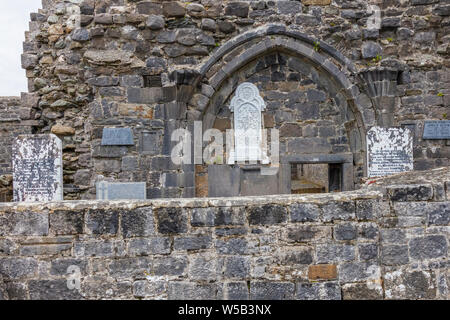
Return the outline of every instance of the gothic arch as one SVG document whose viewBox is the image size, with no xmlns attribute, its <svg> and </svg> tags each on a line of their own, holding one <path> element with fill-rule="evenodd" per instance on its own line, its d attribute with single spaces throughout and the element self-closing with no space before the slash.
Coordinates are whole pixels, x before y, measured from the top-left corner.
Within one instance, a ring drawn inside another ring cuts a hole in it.
<svg viewBox="0 0 450 320">
<path fill-rule="evenodd" d="M 318 74 L 318 81 L 322 81 L 331 87 L 342 113 L 349 111 L 354 115 L 354 121 L 347 124 L 349 134 L 355 161 L 360 161 L 366 175 L 366 144 L 365 139 L 367 130 L 372 126 L 376 125 L 376 113 L 371 100 L 365 92 L 361 92 L 364 88 L 353 63 L 341 53 L 324 42 L 315 39 L 297 30 L 276 24 L 262 27 L 242 34 L 228 41 L 215 51 L 198 69 L 199 76 L 196 81 L 195 86 L 200 91 L 195 93 L 189 104 L 189 108 L 193 111 L 194 119 L 204 121 L 204 129 L 211 128 L 215 117 L 215 108 L 214 104 L 220 96 L 219 103 L 225 101 L 238 85 L 233 79 L 237 72 L 253 61 L 278 51 L 296 59 L 300 59 L 310 65 Z"/>
</svg>

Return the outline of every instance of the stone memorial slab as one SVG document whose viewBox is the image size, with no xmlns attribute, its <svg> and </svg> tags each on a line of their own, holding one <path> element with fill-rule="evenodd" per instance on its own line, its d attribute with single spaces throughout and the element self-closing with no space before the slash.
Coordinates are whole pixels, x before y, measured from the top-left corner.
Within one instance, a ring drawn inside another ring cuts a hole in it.
<svg viewBox="0 0 450 320">
<path fill-rule="evenodd" d="M 446 121 L 425 121 L 424 126 L 423 139 L 450 139 L 450 120 Z"/>
<path fill-rule="evenodd" d="M 58 137 L 52 134 L 44 135 L 22 135 L 17 137 L 13 143 L 12 152 L 13 178 L 13 189 L 14 201 L 19 202 L 38 202 L 59 201 L 63 201 L 63 185 L 62 162 L 62 142 Z"/>
<path fill-rule="evenodd" d="M 104 181 L 96 183 L 96 199 L 99 200 L 146 200 L 146 182 L 130 183 L 122 183 L 120 182 L 116 183 Z"/>
<path fill-rule="evenodd" d="M 133 134 L 131 128 L 105 128 L 103 129 L 102 140 L 101 145 L 106 146 L 115 146 L 134 145 L 134 139 Z"/>
<path fill-rule="evenodd" d="M 390 128 L 372 127 L 367 134 L 367 151 L 368 177 L 379 177 L 413 170 L 413 138 L 409 129 L 405 128 Z"/>
<path fill-rule="evenodd" d="M 239 85 L 233 98 L 230 105 L 230 109 L 234 114 L 234 139 L 235 143 L 234 148 L 230 153 L 228 164 L 234 164 L 235 162 L 256 161 L 262 161 L 264 164 L 269 162 L 263 147 L 262 130 L 262 121 L 261 112 L 265 110 L 266 104 L 261 96 L 257 87 L 251 83 L 246 82 Z"/>
</svg>

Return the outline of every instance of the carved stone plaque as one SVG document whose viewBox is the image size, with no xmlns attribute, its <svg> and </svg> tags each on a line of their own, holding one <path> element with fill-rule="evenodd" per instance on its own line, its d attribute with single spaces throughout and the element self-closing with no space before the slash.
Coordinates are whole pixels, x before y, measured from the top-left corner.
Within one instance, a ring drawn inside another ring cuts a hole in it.
<svg viewBox="0 0 450 320">
<path fill-rule="evenodd" d="M 423 138 L 424 139 L 450 139 L 450 121 L 425 121 L 424 127 Z"/>
<path fill-rule="evenodd" d="M 230 153 L 228 163 L 233 164 L 237 162 L 252 161 L 256 161 L 260 160 L 267 163 L 267 157 L 263 151 L 262 126 L 261 113 L 266 107 L 265 103 L 260 95 L 257 87 L 251 83 L 246 82 L 239 85 L 233 98 L 230 105 L 230 109 L 234 114 L 234 148 Z"/>
<path fill-rule="evenodd" d="M 368 177 L 378 177 L 413 170 L 413 138 L 409 129 L 403 128 L 390 128 L 372 127 L 367 134 L 367 149 Z"/>
<path fill-rule="evenodd" d="M 14 201 L 33 202 L 62 201 L 63 197 L 62 153 L 62 142 L 58 137 L 52 134 L 46 135 L 22 135 L 17 137 L 13 144 L 12 152 L 13 174 L 13 187 Z"/>
</svg>

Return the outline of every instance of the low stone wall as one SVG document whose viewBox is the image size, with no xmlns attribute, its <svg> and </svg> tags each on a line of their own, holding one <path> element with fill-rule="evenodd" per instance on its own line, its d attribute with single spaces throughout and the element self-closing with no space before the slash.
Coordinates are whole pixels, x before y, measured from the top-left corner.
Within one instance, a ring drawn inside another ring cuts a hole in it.
<svg viewBox="0 0 450 320">
<path fill-rule="evenodd" d="M 0 297 L 12 299 L 318 299 L 449 299 L 448 249 L 450 217 L 450 198 L 444 182 L 437 180 L 436 184 L 389 186 L 335 194 L 302 196 L 294 195 L 242 198 L 202 199 L 186 199 L 110 202 L 81 201 L 39 204 L 0 203 L 0 280 Z"/>
</svg>

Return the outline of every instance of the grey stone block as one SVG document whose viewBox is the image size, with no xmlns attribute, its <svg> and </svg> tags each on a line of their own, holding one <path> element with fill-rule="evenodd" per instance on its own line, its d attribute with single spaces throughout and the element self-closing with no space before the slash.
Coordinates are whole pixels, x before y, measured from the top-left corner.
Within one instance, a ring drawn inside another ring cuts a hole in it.
<svg viewBox="0 0 450 320">
<path fill-rule="evenodd" d="M 216 299 L 217 285 L 215 284 L 201 284 L 189 282 L 181 281 L 174 281 L 169 283 L 168 292 L 168 296 L 169 300 L 212 300 Z"/>
<path fill-rule="evenodd" d="M 0 216 L 0 236 L 43 236 L 48 235 L 49 227 L 48 211 L 44 211 L 42 212 L 7 212 Z"/>
<path fill-rule="evenodd" d="M 247 254 L 248 252 L 247 245 L 247 240 L 244 238 L 230 238 L 232 239 L 224 240 L 216 240 L 215 246 L 216 250 L 219 254 Z"/>
<path fill-rule="evenodd" d="M 408 246 L 406 245 L 383 245 L 381 248 L 381 258 L 383 265 L 400 265 L 407 264 L 409 261 L 408 250 Z"/>
<path fill-rule="evenodd" d="M 155 275 L 160 276 L 168 275 L 169 276 L 180 276 L 184 275 L 187 271 L 188 263 L 186 256 L 171 256 L 169 257 L 162 257 L 154 258 L 153 263 L 153 268 L 152 270 Z"/>
<path fill-rule="evenodd" d="M 171 243 L 169 238 L 163 238 L 157 237 L 159 238 L 138 238 L 130 239 L 128 243 L 128 254 L 136 256 L 144 256 L 156 254 L 170 254 L 171 250 Z"/>
<path fill-rule="evenodd" d="M 92 241 L 74 242 L 74 256 L 77 257 L 107 257 L 114 256 L 114 247 L 113 242 L 109 240 L 105 241 L 101 241 L 91 240 Z"/>
<path fill-rule="evenodd" d="M 218 275 L 218 259 L 214 256 L 208 256 L 204 254 L 199 254 L 190 257 L 188 274 L 190 279 L 197 280 L 206 280 L 204 281 L 216 280 Z"/>
<path fill-rule="evenodd" d="M 208 235 L 204 236 L 195 236 L 179 237 L 175 237 L 174 240 L 174 250 L 194 250 L 207 249 L 211 247 L 212 243 L 212 237 Z"/>
<path fill-rule="evenodd" d="M 448 246 L 447 241 L 445 236 L 441 235 L 428 235 L 428 236 L 411 239 L 409 242 L 409 247 L 410 257 L 415 260 L 432 259 L 447 257 L 448 251 Z"/>
<path fill-rule="evenodd" d="M 374 243 L 371 243 L 367 244 L 362 244 L 358 245 L 359 259 L 363 261 L 365 261 L 375 259 L 378 257 L 378 245 Z"/>
<path fill-rule="evenodd" d="M 70 266 L 74 266 L 79 268 L 81 273 L 83 276 L 87 274 L 88 261 L 83 259 L 65 258 L 59 258 L 51 261 L 50 270 L 50 274 L 55 276 L 59 276 L 66 277 L 70 274 L 68 269 Z"/>
<path fill-rule="evenodd" d="M 15 279 L 30 278 L 36 276 L 38 269 L 38 261 L 32 258 L 24 258 L 10 257 L 4 258 L 0 258 L 0 273 L 2 276 L 4 281 L 17 280 Z"/>
<path fill-rule="evenodd" d="M 392 201 L 425 201 L 433 199 L 433 189 L 431 185 L 406 185 L 404 186 L 398 186 L 388 187 L 388 193 Z"/>
<path fill-rule="evenodd" d="M 156 216 L 158 228 L 158 232 L 164 234 L 179 233 L 183 233 L 187 232 L 187 217 L 181 208 L 157 208 L 156 211 Z"/>
<path fill-rule="evenodd" d="M 92 210 L 92 209 L 87 212 L 86 217 L 86 226 L 87 232 L 96 235 L 113 235 L 117 234 L 119 226 L 119 211 L 115 210 L 110 210 L 98 209 Z"/>
<path fill-rule="evenodd" d="M 248 207 L 248 217 L 250 225 L 271 225 L 283 223 L 287 221 L 287 211 L 285 207 L 278 205 L 266 205 L 259 207 Z"/>
<path fill-rule="evenodd" d="M 215 208 L 196 208 L 191 210 L 191 225 L 195 227 L 210 227 L 214 226 L 214 222 L 216 214 Z"/>
<path fill-rule="evenodd" d="M 139 280 L 134 282 L 133 283 L 132 289 L 133 291 L 133 295 L 138 298 L 142 298 L 149 297 L 149 298 L 156 297 L 163 295 L 166 292 L 167 288 L 166 290 L 167 283 L 164 281 L 154 281 L 150 282 L 147 280 Z"/>
<path fill-rule="evenodd" d="M 293 222 L 314 222 L 319 221 L 320 217 L 320 210 L 318 206 L 319 205 L 312 204 L 296 203 L 298 204 L 293 204 L 288 207 L 289 209 L 291 220 Z"/>
<path fill-rule="evenodd" d="M 323 220 L 326 222 L 337 220 L 347 220 L 355 218 L 355 204 L 352 200 L 347 202 L 330 202 L 322 207 L 323 213 Z"/>
<path fill-rule="evenodd" d="M 227 283 L 223 283 L 221 290 L 219 290 L 218 295 L 218 299 L 227 300 L 248 300 L 249 298 L 249 290 L 248 286 L 246 282 L 225 282 Z"/>
<path fill-rule="evenodd" d="M 339 265 L 339 274 L 340 282 L 343 283 L 365 281 L 371 278 L 376 273 L 380 273 L 380 267 L 374 264 L 363 262 L 356 262 L 354 263 L 347 263 Z"/>
<path fill-rule="evenodd" d="M 56 280 L 33 280 L 28 283 L 29 292 L 31 300 L 79 300 L 83 298 L 80 292 L 76 289 L 69 289 L 67 285 L 67 279 L 58 279 Z"/>
<path fill-rule="evenodd" d="M 227 279 L 233 278 L 244 279 L 249 278 L 250 274 L 250 258 L 243 256 L 228 256 L 223 259 L 223 276 Z"/>
<path fill-rule="evenodd" d="M 330 263 L 346 261 L 351 261 L 355 260 L 356 256 L 355 251 L 355 246 L 350 245 L 338 244 L 333 244 L 323 244 L 316 246 L 316 257 L 317 263 Z"/>
<path fill-rule="evenodd" d="M 344 224 L 340 224 L 334 227 L 334 238 L 337 240 L 355 240 L 357 236 L 357 231 L 356 226 L 350 223 L 346 223 Z"/>
<path fill-rule="evenodd" d="M 323 283 L 296 283 L 296 299 L 301 300 L 341 300 L 341 289 L 338 283 L 330 282 Z"/>
<path fill-rule="evenodd" d="M 112 260 L 108 267 L 110 276 L 116 278 L 124 278 L 145 277 L 146 273 L 151 273 L 152 261 L 150 257 L 127 257 L 125 258 L 120 258 Z"/>
<path fill-rule="evenodd" d="M 49 215 L 50 225 L 50 230 L 56 235 L 65 235 L 78 234 L 83 233 L 84 215 L 84 211 L 66 211 L 56 210 Z"/>
<path fill-rule="evenodd" d="M 146 208 L 140 208 L 127 212 L 123 212 L 121 216 L 121 232 L 124 238 L 142 236 L 147 236 L 155 234 L 154 220 L 153 212 L 151 206 Z"/>
<path fill-rule="evenodd" d="M 255 282 L 250 282 L 250 300 L 292 300 L 294 297 L 295 287 L 294 283 L 286 282 L 268 282 L 259 281 Z"/>
</svg>

